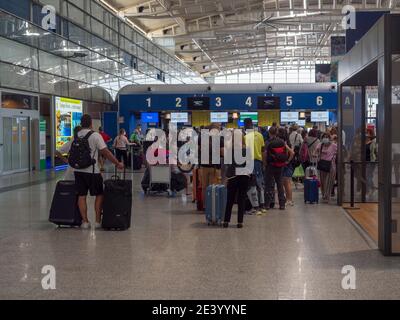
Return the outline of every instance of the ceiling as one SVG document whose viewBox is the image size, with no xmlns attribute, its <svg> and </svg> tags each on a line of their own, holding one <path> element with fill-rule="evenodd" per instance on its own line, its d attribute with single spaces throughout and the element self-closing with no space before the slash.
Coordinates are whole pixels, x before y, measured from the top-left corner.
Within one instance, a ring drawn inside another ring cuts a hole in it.
<svg viewBox="0 0 400 320">
<path fill-rule="evenodd" d="M 194 70 L 205 76 L 211 76 L 217 74 L 227 74 L 238 68 L 252 70 L 260 68 L 274 68 L 277 64 L 288 68 L 300 65 L 313 66 L 316 61 L 330 61 L 330 36 L 344 34 L 341 23 L 343 18 L 342 9 L 345 5 L 351 5 L 358 10 L 390 10 L 394 12 L 400 11 L 400 0 L 255 0 L 153 0 L 149 1 L 137 0 L 102 0 L 115 8 L 157 42 L 163 37 L 165 42 L 175 45 L 175 54 L 184 61 Z"/>
</svg>

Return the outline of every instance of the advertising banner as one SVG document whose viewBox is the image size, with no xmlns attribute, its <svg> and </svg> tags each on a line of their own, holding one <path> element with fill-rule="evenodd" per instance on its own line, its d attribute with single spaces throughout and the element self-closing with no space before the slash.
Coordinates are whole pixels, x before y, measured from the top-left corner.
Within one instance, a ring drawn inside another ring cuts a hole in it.
<svg viewBox="0 0 400 320">
<path fill-rule="evenodd" d="M 83 110 L 83 101 L 71 99 L 67 98 L 57 97 L 55 99 L 55 113 L 56 117 L 55 121 L 56 127 L 56 148 L 58 149 L 67 142 L 71 140 L 73 136 L 73 131 L 76 126 L 79 125 Z"/>
</svg>

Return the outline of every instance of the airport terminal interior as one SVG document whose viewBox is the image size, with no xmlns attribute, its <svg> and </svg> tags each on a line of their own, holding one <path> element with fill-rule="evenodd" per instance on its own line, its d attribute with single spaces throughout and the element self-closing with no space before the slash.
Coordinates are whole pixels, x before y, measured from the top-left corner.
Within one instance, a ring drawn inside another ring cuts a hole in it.
<svg viewBox="0 0 400 320">
<path fill-rule="evenodd" d="M 396 31 L 400 30 L 400 1 L 396 0 L 77 0 L 0 0 L 0 300 L 76 299 L 219 300 L 400 299 L 400 133 L 397 129 L 400 116 L 400 42 Z"/>
</svg>

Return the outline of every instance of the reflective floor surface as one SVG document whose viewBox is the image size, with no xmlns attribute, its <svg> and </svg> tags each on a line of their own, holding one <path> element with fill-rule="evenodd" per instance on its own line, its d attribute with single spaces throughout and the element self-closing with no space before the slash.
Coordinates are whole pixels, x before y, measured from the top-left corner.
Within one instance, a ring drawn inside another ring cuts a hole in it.
<svg viewBox="0 0 400 320">
<path fill-rule="evenodd" d="M 129 231 L 88 231 L 77 229 L 58 229 L 47 221 L 50 204 L 56 180 L 35 183 L 0 193 L 0 299 L 376 299 L 389 299 L 400 298 L 400 257 L 383 257 L 379 251 L 372 249 L 338 206 L 324 204 L 314 205 L 304 205 L 301 191 L 295 192 L 295 206 L 284 211 L 272 210 L 264 216 L 245 216 L 244 229 L 237 229 L 234 224 L 228 229 L 207 226 L 203 215 L 195 211 L 195 207 L 184 194 L 170 199 L 164 195 L 144 197 L 140 189 L 141 173 L 134 173 L 133 226 Z M 44 265 L 53 265 L 56 271 L 56 290 L 44 290 L 41 285 L 42 275 L 41 270 Z M 343 290 L 342 285 L 342 267 L 352 265 L 356 272 L 356 290 Z M 29 182 L 27 179 L 14 177 L 19 184 Z M 94 217 L 91 199 L 90 206 L 90 216 Z"/>
</svg>

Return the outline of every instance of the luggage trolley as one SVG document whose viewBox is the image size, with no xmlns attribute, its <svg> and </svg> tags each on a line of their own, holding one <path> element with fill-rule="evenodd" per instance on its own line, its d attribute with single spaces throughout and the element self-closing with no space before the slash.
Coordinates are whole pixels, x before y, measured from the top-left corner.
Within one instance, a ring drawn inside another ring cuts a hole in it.
<svg viewBox="0 0 400 320">
<path fill-rule="evenodd" d="M 171 167 L 168 165 L 158 165 L 160 164 L 156 165 L 149 166 L 149 172 L 150 176 L 149 187 L 147 191 L 146 190 L 146 194 L 148 194 L 153 190 L 153 186 L 156 184 L 163 184 L 167 186 L 166 192 L 167 192 L 169 196 L 173 196 L 173 193 L 171 189 Z"/>
</svg>

